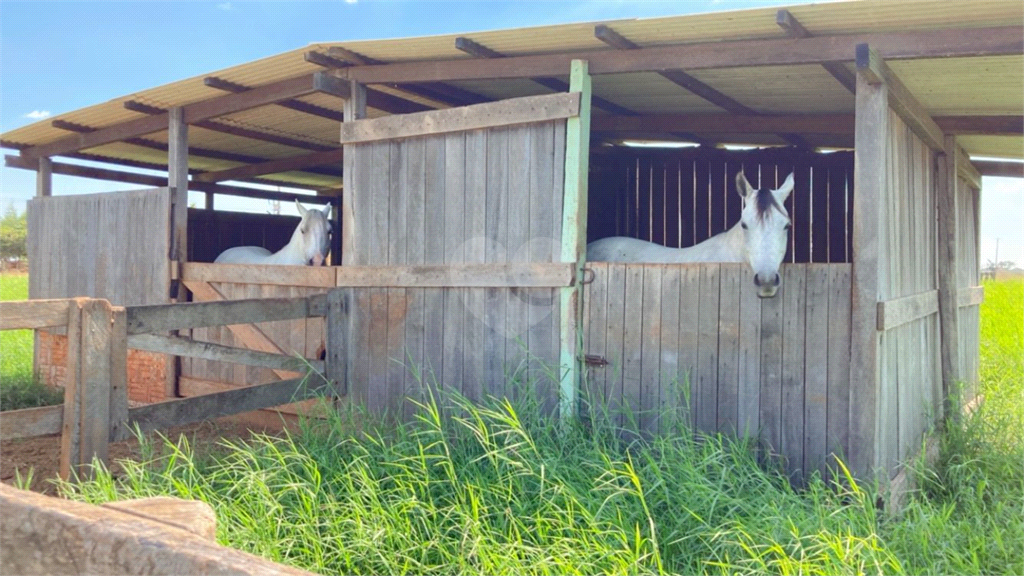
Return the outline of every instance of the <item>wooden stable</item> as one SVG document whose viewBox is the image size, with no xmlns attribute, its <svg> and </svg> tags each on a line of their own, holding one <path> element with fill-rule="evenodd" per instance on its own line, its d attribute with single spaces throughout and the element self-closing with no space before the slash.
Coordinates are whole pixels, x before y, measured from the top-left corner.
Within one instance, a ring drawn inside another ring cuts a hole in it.
<svg viewBox="0 0 1024 576">
<path fill-rule="evenodd" d="M 248 65 L 194 82 L 209 89 L 235 92 L 160 109 L 132 100 L 129 120 L 112 107 L 109 126 L 73 129 L 77 115 L 57 120 L 75 136 L 4 134 L 21 152 L 7 163 L 39 171 L 40 197 L 30 203 L 30 261 L 50 263 L 32 281 L 32 298 L 89 295 L 127 303 L 112 287 L 144 276 L 159 289 L 144 304 L 265 298 L 334 298 L 322 314 L 262 323 L 208 325 L 177 334 L 218 346 L 303 357 L 335 380 L 333 391 L 372 410 L 407 415 L 429 385 L 457 390 L 471 399 L 527 393 L 558 418 L 575 418 L 582 398 L 616 409 L 646 432 L 659 431 L 666 410 L 686 416 L 698 431 L 756 435 L 783 460 L 795 480 L 828 469 L 839 455 L 858 476 L 892 478 L 920 448 L 926 432 L 973 394 L 978 368 L 978 234 L 980 171 L 1005 174 L 1007 165 L 971 161 L 967 153 L 1003 154 L 1024 136 L 1020 91 L 982 93 L 987 71 L 971 64 L 979 57 L 1014 83 L 1024 51 L 1024 29 L 1004 24 L 1023 11 L 1013 2 L 985 2 L 968 9 L 936 2 L 945 12 L 902 33 L 875 29 L 879 9 L 912 22 L 923 9 L 854 2 L 777 11 L 751 10 L 728 22 L 713 14 L 666 20 L 662 28 L 639 20 L 590 25 L 584 41 L 562 39 L 578 25 L 532 31 L 563 48 L 502 54 L 498 35 L 359 45 L 375 57 L 361 56 L 354 44 L 323 46 L 299 53 L 308 75 L 283 78 L 278 68 Z M 793 224 L 780 293 L 773 299 L 757 300 L 745 265 L 588 264 L 584 245 L 606 235 L 630 235 L 674 246 L 689 246 L 731 226 L 739 214 L 733 178 L 741 168 L 753 182 L 770 188 L 794 171 L 797 185 L 787 204 Z M 336 205 L 333 266 L 323 268 L 209 265 L 218 251 L 238 242 L 283 243 L 295 221 L 283 217 L 232 216 L 187 207 L 187 190 Z M 238 366 L 217 354 L 167 361 L 166 397 L 200 396 L 293 378 L 297 373 L 282 365 Z M 91 155 L 132 138 L 167 151 L 166 179 L 50 162 L 51 155 Z M 100 212 L 48 194 L 52 172 L 111 178 L 157 187 L 148 192 L 111 194 Z M 88 217 L 127 222 L 141 196 L 159 203 L 151 246 L 123 228 L 99 227 L 83 236 L 60 231 Z M 223 117 L 257 123 L 255 109 L 279 126 L 301 117 L 300 132 L 244 136 Z M 262 158 L 215 148 L 210 132 L 263 141 Z M 622 146 L 629 139 L 686 140 L 700 148 L 652 152 Z M 226 186 L 227 179 L 300 185 L 320 196 Z M 970 107 L 981 101 L 1007 102 L 1014 114 Z M 699 24 L 712 22 L 737 29 L 713 39 Z M 449 40 L 468 58 L 429 52 Z M 144 349 L 174 353 L 166 334 Z M 727 141 L 760 145 L 746 152 L 719 149 Z M 931 72 L 917 63 L 945 66 L 957 82 Z M 765 18 L 780 37 L 766 39 L 756 23 Z M 857 33 L 828 29 L 833 21 L 849 21 Z M 236 83 L 262 73 L 267 83 L 248 87 Z M 918 99 L 902 78 L 928 87 Z M 166 144 L 138 137 L 165 130 Z M 813 36 L 799 21 L 802 17 L 824 31 Z M 951 26 L 955 22 L 978 29 L 966 35 Z M 956 92 L 960 109 L 938 95 Z"/>
</svg>

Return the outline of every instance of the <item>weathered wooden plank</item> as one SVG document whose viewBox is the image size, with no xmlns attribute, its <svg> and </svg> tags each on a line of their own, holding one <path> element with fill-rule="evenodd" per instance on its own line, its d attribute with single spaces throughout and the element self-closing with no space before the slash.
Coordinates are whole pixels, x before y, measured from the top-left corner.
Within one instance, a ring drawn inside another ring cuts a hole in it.
<svg viewBox="0 0 1024 576">
<path fill-rule="evenodd" d="M 662 323 L 662 296 L 661 291 L 662 267 L 658 265 L 644 265 L 643 270 L 643 280 L 642 291 L 631 293 L 633 298 L 642 297 L 641 311 L 642 315 L 632 320 L 641 324 L 641 365 L 639 389 L 639 415 L 638 422 L 642 431 L 649 435 L 657 433 L 660 425 L 660 391 L 662 384 L 661 374 L 662 334 L 664 327 Z"/>
<path fill-rule="evenodd" d="M 938 309 L 938 290 L 931 290 L 877 303 L 877 330 L 886 331 L 902 325 L 936 313 Z"/>
<path fill-rule="evenodd" d="M 732 435 L 737 434 L 739 418 L 740 337 L 740 303 L 741 283 L 745 275 L 749 274 L 746 266 L 735 264 L 721 264 L 721 272 L 719 306 L 718 343 L 717 427 L 718 431 Z"/>
<path fill-rule="evenodd" d="M 278 422 L 282 414 L 321 418 L 328 417 L 333 403 L 327 398 L 315 397 L 306 400 L 302 400 L 276 406 L 261 408 L 257 410 L 278 415 Z M 178 384 L 178 395 L 183 398 L 193 398 L 226 391 L 242 389 L 251 386 L 251 384 L 245 384 L 241 386 L 232 383 L 188 377 L 180 377 Z M 323 394 L 326 397 L 333 394 L 333 389 L 324 389 Z"/>
<path fill-rule="evenodd" d="M 137 427 L 143 432 L 168 428 L 264 408 L 287 404 L 321 395 L 330 391 L 331 384 L 319 378 L 295 378 L 254 386 L 239 388 L 201 396 L 167 401 L 129 409 L 129 428 Z"/>
<path fill-rule="evenodd" d="M 377 168 L 388 171 L 388 232 L 385 265 L 401 265 L 407 263 L 407 250 L 410 240 L 407 236 L 409 202 L 404 193 L 408 190 L 406 165 L 409 160 L 407 148 L 403 142 L 388 141 L 390 162 Z M 388 400 L 389 409 L 400 415 L 404 409 L 406 392 L 405 378 L 408 367 L 406 344 L 406 320 L 412 291 L 401 288 L 389 288 L 387 292 L 388 306 L 387 318 L 386 389 L 385 396 Z"/>
<path fill-rule="evenodd" d="M 833 264 L 829 266 L 827 357 L 827 421 L 826 448 L 828 456 L 841 458 L 846 462 L 848 452 L 850 409 L 849 359 L 850 355 L 850 285 L 851 265 Z M 835 467 L 835 462 L 830 460 L 827 465 Z"/>
<path fill-rule="evenodd" d="M 623 389 L 626 361 L 626 353 L 625 342 L 627 321 L 625 315 L 626 299 L 626 265 L 617 263 L 593 263 L 592 266 L 605 266 L 607 277 L 607 325 L 605 335 L 605 352 L 607 360 L 604 395 L 606 399 L 608 412 L 612 421 L 620 426 L 624 424 L 624 416 L 633 408 L 625 406 Z"/>
<path fill-rule="evenodd" d="M 960 288 L 957 292 L 957 307 L 961 308 L 965 307 L 978 306 L 984 302 L 984 286 L 973 286 L 966 288 Z"/>
<path fill-rule="evenodd" d="M 782 428 L 785 424 L 782 419 L 783 324 L 784 305 L 781 297 L 785 293 L 779 293 L 775 297 L 762 300 L 761 310 L 760 371 L 760 407 L 759 418 L 761 429 L 761 437 L 771 451 L 777 453 L 781 451 Z M 789 286 L 783 286 L 782 291 L 788 290 Z"/>
<path fill-rule="evenodd" d="M 580 93 L 569 92 L 517 98 L 453 108 L 345 122 L 341 128 L 341 143 L 348 144 L 369 142 L 507 126 L 574 117 L 580 113 L 581 103 Z"/>
<path fill-rule="evenodd" d="M 661 379 L 659 403 L 656 408 L 660 419 L 656 433 L 667 433 L 672 425 L 676 424 L 673 417 L 677 412 L 681 388 L 685 381 L 680 369 L 679 334 L 681 272 L 678 266 L 663 266 L 661 280 L 661 323 L 660 327 L 661 347 L 659 372 Z"/>
<path fill-rule="evenodd" d="M 466 174 L 467 170 L 466 133 L 447 134 L 444 139 L 444 210 L 442 226 L 443 234 L 442 262 L 447 266 L 465 263 L 466 231 L 465 219 L 466 203 Z M 464 393 L 463 373 L 465 357 L 475 349 L 473 345 L 465 346 L 465 309 L 463 304 L 467 290 L 449 288 L 442 292 L 444 313 L 443 317 L 444 335 L 442 353 L 443 359 L 441 380 L 449 388 Z"/>
<path fill-rule="evenodd" d="M 351 336 L 351 324 L 349 314 L 354 298 L 352 290 L 338 288 L 328 293 L 328 310 L 326 318 L 326 350 L 325 375 L 327 379 L 335 383 L 334 393 L 340 397 L 348 394 L 348 379 L 349 343 Z"/>
<path fill-rule="evenodd" d="M 801 484 L 807 471 L 803 469 L 805 390 L 806 307 L 808 303 L 806 292 L 806 282 L 807 266 L 799 264 L 784 266 L 780 272 L 783 277 L 783 285 L 778 296 L 782 296 L 783 310 L 782 329 L 783 327 L 781 398 L 781 453 L 786 460 L 791 479 Z"/>
<path fill-rule="evenodd" d="M 301 358 L 280 354 L 268 353 L 195 340 L 178 336 L 164 336 L 152 334 L 136 334 L 128 337 L 128 347 L 135 349 L 181 356 L 195 357 L 210 360 L 235 363 L 294 371 L 305 371 L 310 369 L 323 372 L 325 365 L 322 360 Z"/>
<path fill-rule="evenodd" d="M 959 334 L 957 300 L 957 229 L 956 199 L 958 191 L 957 165 L 958 149 L 955 137 L 949 136 L 944 139 L 944 155 L 939 155 L 936 185 L 938 219 L 937 270 L 940 328 L 940 355 L 942 374 L 943 415 L 955 418 L 960 414 L 952 399 L 956 384 L 961 378 Z"/>
<path fill-rule="evenodd" d="M 126 424 L 127 420 L 128 400 L 127 380 L 128 374 L 127 357 L 128 353 L 127 338 L 127 315 L 124 307 L 113 307 L 111 313 L 111 330 L 109 350 L 110 376 L 109 416 L 108 439 L 117 436 Z"/>
<path fill-rule="evenodd" d="M 35 300 L 0 302 L 0 330 L 23 329 L 34 329 L 50 327 L 65 326 L 68 321 L 69 307 L 72 301 L 65 299 L 57 300 Z"/>
<path fill-rule="evenodd" d="M 215 264 L 195 262 L 188 262 L 182 265 L 182 280 L 187 281 L 212 282 L 225 282 L 245 284 L 258 284 L 330 288 L 335 286 L 337 273 L 335 268 L 329 267 L 241 264 Z"/>
<path fill-rule="evenodd" d="M 680 267 L 680 302 L 678 338 L 679 342 L 679 358 L 681 374 L 681 395 L 678 401 L 680 408 L 679 414 L 686 419 L 691 427 L 695 427 L 698 403 L 698 369 L 699 365 L 698 354 L 700 334 L 699 327 L 699 319 L 702 291 L 700 265 L 686 265 Z"/>
<path fill-rule="evenodd" d="M 549 122 L 531 125 L 529 184 L 529 240 L 527 246 L 528 262 L 551 262 L 560 251 L 556 231 L 556 222 L 561 220 L 560 197 L 564 185 L 561 176 L 564 165 L 564 145 L 556 147 L 556 131 L 564 131 L 564 122 Z M 558 365 L 560 358 L 558 343 L 559 297 L 558 290 L 529 290 L 530 304 L 528 316 L 529 327 L 528 338 L 531 355 L 530 366 L 531 375 L 536 379 L 536 395 L 545 413 L 554 413 L 559 404 L 559 375 Z M 604 325 L 602 320 L 600 340 L 603 348 Z"/>
<path fill-rule="evenodd" d="M 5 411 L 0 422 L 0 440 L 6 441 L 8 440 L 60 434 L 62 429 L 64 406 L 56 405 L 16 410 Z"/>
<path fill-rule="evenodd" d="M 636 430 L 641 422 L 639 416 L 641 409 L 643 371 L 642 373 L 644 335 L 643 328 L 643 307 L 644 269 L 642 265 L 634 264 L 625 266 L 624 274 L 625 278 L 624 290 L 622 294 L 624 311 L 622 373 L 622 405 L 627 419 L 624 425 L 631 430 Z"/>
<path fill-rule="evenodd" d="M 739 312 L 738 361 L 739 365 L 738 378 L 737 434 L 743 437 L 754 437 L 758 434 L 759 422 L 760 382 L 761 299 L 758 295 L 758 287 L 749 279 L 749 273 L 744 270 L 740 272 L 739 293 Z"/>
<path fill-rule="evenodd" d="M 615 370 L 608 360 L 606 348 L 608 317 L 609 310 L 608 297 L 609 268 L 607 263 L 591 262 L 586 266 L 593 276 L 593 281 L 584 286 L 584 335 L 583 352 L 588 359 L 584 379 L 584 391 L 589 410 L 595 414 L 601 414 L 602 410 L 607 408 L 609 400 L 606 395 L 606 387 L 611 374 Z"/>
<path fill-rule="evenodd" d="M 530 168 L 532 156 L 530 132 L 532 126 L 515 126 L 507 129 L 508 145 L 507 234 L 508 262 L 528 262 L 530 258 L 529 246 L 531 221 L 530 200 Z M 507 290 L 506 295 L 506 330 L 505 353 L 508 373 L 518 389 L 513 390 L 514 395 L 529 396 L 533 391 L 532 376 L 529 372 L 529 363 L 527 353 L 530 348 L 529 335 L 529 291 Z"/>
<path fill-rule="evenodd" d="M 697 371 L 697 411 L 695 415 L 695 427 L 703 433 L 712 433 L 717 431 L 717 421 L 719 350 L 718 333 L 720 317 L 720 287 L 721 277 L 720 264 L 701 264 L 700 269 L 700 295 L 697 352 L 698 356 Z"/>
<path fill-rule="evenodd" d="M 487 161 L 487 133 L 483 130 L 466 133 L 466 182 L 464 214 L 465 222 L 465 263 L 486 263 L 486 217 Z M 481 350 L 487 336 L 487 328 L 485 324 L 485 289 L 465 289 L 464 335 L 463 339 L 465 350 Z M 477 352 L 468 354 L 463 366 L 463 395 L 472 400 L 480 400 L 484 397 L 485 360 L 482 354 Z"/>
<path fill-rule="evenodd" d="M 401 197 L 407 205 L 405 227 L 405 262 L 411 266 L 422 266 L 425 261 L 426 238 L 425 179 L 425 138 L 416 138 L 402 142 L 406 150 L 404 171 L 401 176 L 405 187 Z M 406 358 L 409 365 L 405 373 L 405 395 L 421 401 L 426 398 L 425 386 L 430 383 L 425 374 L 424 347 L 428 332 L 425 322 L 425 305 L 422 290 L 408 290 L 409 298 L 404 327 L 405 332 Z M 412 417 L 415 407 L 410 401 L 403 405 L 403 415 L 408 418 Z M 338 280 L 347 282 L 347 273 L 352 268 L 339 269 Z M 398 274 L 384 274 L 376 282 L 387 284 L 387 278 L 399 276 Z"/>
<path fill-rule="evenodd" d="M 360 253 L 360 236 L 357 232 L 357 228 L 361 230 L 357 223 L 361 221 L 365 197 L 368 192 L 362 187 L 366 185 L 370 165 L 365 155 L 369 151 L 369 146 L 343 145 L 343 188 L 345 192 L 342 196 L 341 214 L 342 256 L 342 265 L 366 264 Z M 344 103 L 344 120 L 351 121 L 366 118 L 366 86 L 353 80 L 350 84 L 351 97 Z"/>
<path fill-rule="evenodd" d="M 295 298 L 275 298 L 225 301 L 220 293 L 204 282 L 188 281 L 187 285 L 191 291 L 204 294 L 198 302 L 128 307 L 127 312 L 127 334 L 153 333 L 179 329 L 305 318 L 312 315 L 323 315 L 326 308 L 326 295 Z"/>
<path fill-rule="evenodd" d="M 489 262 L 507 262 L 508 249 L 507 245 L 508 159 L 508 148 L 507 129 L 493 129 L 487 131 L 485 220 L 486 228 L 485 259 Z M 484 322 L 487 331 L 484 343 L 484 380 L 485 392 L 499 398 L 505 396 L 505 346 L 506 294 L 502 289 L 487 289 L 485 293 L 485 311 Z"/>
<path fill-rule="evenodd" d="M 171 227 L 172 231 L 170 259 L 178 263 L 187 261 L 188 197 L 188 167 L 189 163 L 188 142 L 188 126 L 183 108 L 176 107 L 169 110 L 166 115 L 168 126 L 168 187 L 171 191 Z"/>
<path fill-rule="evenodd" d="M 436 135 L 425 139 L 424 160 L 424 229 L 426 235 L 424 239 L 424 262 L 429 265 L 442 265 L 444 261 L 444 248 L 446 201 L 446 162 L 445 137 Z M 444 323 L 444 291 L 437 288 L 427 288 L 422 291 L 424 318 L 424 372 L 431 380 L 431 384 L 437 387 L 448 387 L 450 383 L 442 381 L 445 359 L 444 353 L 444 339 L 448 330 Z M 455 390 L 460 391 L 459 383 L 455 382 Z"/>
<path fill-rule="evenodd" d="M 520 288 L 565 287 L 574 285 L 574 269 L 572 263 L 550 262 L 490 262 L 486 263 L 464 263 L 392 266 L 357 266 L 337 268 L 337 285 L 351 287 L 451 288 L 455 287 Z"/>
<path fill-rule="evenodd" d="M 829 358 L 829 326 L 830 266 L 826 264 L 811 264 L 806 266 L 806 316 L 803 390 L 804 429 L 803 434 L 803 461 L 802 466 L 806 476 L 816 471 L 824 477 L 826 472 Z"/>
<path fill-rule="evenodd" d="M 68 311 L 66 336 L 67 340 L 63 410 L 60 449 L 59 474 L 62 479 L 69 480 L 76 471 L 80 460 L 81 448 L 81 394 L 80 389 L 82 385 L 81 365 L 82 355 L 82 299 L 77 299 L 72 301 Z"/>
<path fill-rule="evenodd" d="M 390 165 L 391 147 L 388 141 L 379 141 L 369 145 L 372 151 L 370 158 L 372 170 L 363 169 L 371 173 L 369 185 L 361 190 L 367 195 L 367 213 L 361 223 L 365 225 L 358 233 L 367 237 L 365 256 L 369 265 L 387 265 L 390 228 L 389 212 L 390 204 L 390 182 L 392 175 L 388 169 Z M 387 348 L 389 324 L 387 290 L 382 288 L 368 288 L 369 305 L 367 318 L 367 347 L 359 350 L 360 355 L 366 354 L 368 362 L 366 378 L 366 408 L 370 413 L 381 414 L 386 410 L 393 410 L 396 405 L 388 395 L 387 372 L 389 361 Z"/>
</svg>

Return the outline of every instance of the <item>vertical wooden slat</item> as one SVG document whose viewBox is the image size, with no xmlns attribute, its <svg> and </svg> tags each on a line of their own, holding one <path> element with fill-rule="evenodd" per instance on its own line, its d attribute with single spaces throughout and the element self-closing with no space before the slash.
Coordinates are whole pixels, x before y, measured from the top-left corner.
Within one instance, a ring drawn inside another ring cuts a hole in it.
<svg viewBox="0 0 1024 576">
<path fill-rule="evenodd" d="M 124 307 L 116 307 L 111 309 L 109 364 L 110 368 L 109 423 L 108 430 L 108 440 L 121 436 L 126 424 L 128 416 L 127 363 L 127 328 L 126 311 Z"/>
<path fill-rule="evenodd" d="M 850 275 L 851 267 L 847 265 L 834 265 L 829 265 L 828 342 L 827 396 L 827 435 L 826 448 L 829 454 L 833 454 L 847 460 L 849 451 L 849 426 L 851 405 L 849 376 L 850 340 Z"/>
<path fill-rule="evenodd" d="M 349 313 L 354 302 L 352 288 L 335 288 L 328 292 L 328 306 L 326 320 L 326 377 L 335 383 L 334 389 L 336 396 L 341 397 L 348 394 L 348 373 L 347 364 L 349 357 L 347 352 L 349 343 L 352 336 Z"/>
<path fill-rule="evenodd" d="M 850 412 L 849 463 L 852 472 L 862 477 L 870 477 L 876 465 L 876 431 L 879 377 L 877 360 L 879 343 L 876 331 L 876 317 L 879 292 L 879 254 L 880 214 L 888 187 L 887 172 L 878 168 L 886 165 L 888 122 L 888 88 L 883 84 L 873 86 L 863 72 L 857 75 L 855 135 L 855 175 L 857 190 L 853 203 L 851 309 L 850 396 L 857 399 Z"/>
<path fill-rule="evenodd" d="M 721 281 L 719 305 L 718 345 L 717 430 L 734 436 L 738 431 L 740 394 L 740 323 L 741 305 L 740 301 L 741 283 L 747 267 L 739 264 L 721 264 Z"/>
<path fill-rule="evenodd" d="M 696 243 L 695 236 L 696 225 L 695 218 L 695 197 L 694 174 L 694 163 L 692 159 L 681 159 L 678 166 L 679 176 L 680 233 L 681 237 L 680 247 L 692 246 Z"/>
<path fill-rule="evenodd" d="M 594 277 L 592 282 L 586 286 L 584 293 L 586 338 L 583 350 L 585 355 L 609 360 L 606 345 L 606 336 L 609 312 L 608 295 L 609 269 L 607 263 L 592 262 L 587 264 Z M 598 412 L 609 405 L 609 399 L 605 391 L 611 374 L 616 368 L 610 364 L 588 366 L 585 375 L 586 391 L 591 410 Z"/>
<path fill-rule="evenodd" d="M 657 409 L 661 419 L 657 432 L 668 433 L 668 426 L 673 424 L 671 415 L 677 412 L 679 393 L 684 382 L 681 372 L 679 345 L 679 334 L 681 273 L 679 266 L 666 266 L 662 268 L 661 301 L 661 339 L 660 372 L 661 381 L 659 403 Z"/>
<path fill-rule="evenodd" d="M 480 130 L 466 133 L 465 230 L 465 262 L 470 263 L 482 263 L 486 261 L 485 247 L 486 243 L 486 196 L 488 156 L 486 131 Z M 485 315 L 485 289 L 465 289 L 466 300 L 464 345 L 466 350 L 480 351 L 486 344 L 488 336 L 487 327 L 484 323 Z M 484 397 L 485 359 L 482 353 L 475 352 L 468 355 L 463 368 L 463 392 L 470 400 L 480 400 Z"/>
<path fill-rule="evenodd" d="M 508 221 L 506 216 L 508 196 L 508 144 L 507 131 L 503 129 L 487 131 L 487 179 L 486 202 L 486 262 L 506 262 L 508 257 L 507 246 Z M 485 322 L 488 333 L 484 344 L 485 366 L 485 384 L 487 393 L 499 398 L 505 396 L 505 379 L 506 289 L 488 288 L 485 293 Z"/>
<path fill-rule="evenodd" d="M 643 303 L 644 269 L 639 265 L 625 265 L 625 288 L 623 293 L 624 307 L 622 378 L 622 403 L 627 420 L 623 424 L 632 430 L 641 423 L 637 416 L 642 408 L 642 381 L 643 377 L 642 366 L 644 338 L 642 320 L 644 312 Z"/>
<path fill-rule="evenodd" d="M 671 247 L 680 247 L 680 194 L 679 189 L 680 185 L 679 160 L 674 158 L 664 162 L 664 227 L 665 231 L 664 238 L 664 245 Z"/>
<path fill-rule="evenodd" d="M 750 279 L 750 275 L 743 269 L 740 274 L 739 295 L 739 374 L 737 421 L 737 432 L 742 436 L 756 436 L 759 428 L 760 378 L 760 354 L 762 309 L 757 287 Z"/>
<path fill-rule="evenodd" d="M 556 149 L 556 134 L 564 125 L 560 123 L 550 122 L 532 126 L 530 146 L 531 154 L 529 188 L 529 211 L 530 233 L 527 253 L 530 262 L 553 262 L 560 250 L 555 233 L 556 216 L 560 219 L 560 212 L 554 209 L 555 198 L 561 196 L 562 180 L 555 181 L 555 165 L 563 163 L 564 145 Z M 530 371 L 537 383 L 536 396 L 545 411 L 554 411 L 558 405 L 558 313 L 556 309 L 559 291 L 553 289 L 529 290 L 531 304 L 528 309 L 528 336 L 531 354 Z M 603 320 L 600 339 L 603 348 Z"/>
<path fill-rule="evenodd" d="M 367 237 L 367 262 L 374 265 L 383 265 L 387 262 L 389 233 L 390 183 L 390 145 L 387 141 L 370 144 L 371 150 L 372 166 L 382 168 L 375 171 L 368 186 L 363 192 L 369 194 L 367 226 L 359 233 Z M 367 290 L 369 298 L 368 357 L 368 372 L 366 378 L 367 393 L 366 406 L 371 413 L 381 413 L 392 406 L 392 399 L 388 397 L 387 379 L 388 361 L 387 347 L 388 339 L 388 289 L 371 288 Z"/>
<path fill-rule="evenodd" d="M 388 232 L 385 263 L 389 265 L 407 264 L 407 249 L 410 240 L 407 235 L 410 203 L 406 195 L 408 189 L 407 166 L 409 161 L 406 142 L 389 142 L 389 163 L 379 167 L 388 171 Z M 388 298 L 386 360 L 386 396 L 389 409 L 402 413 L 406 406 L 406 384 L 405 380 L 408 358 L 406 354 L 406 316 L 408 312 L 409 291 L 402 288 L 390 288 L 386 290 Z"/>
<path fill-rule="evenodd" d="M 697 352 L 697 410 L 695 414 L 695 427 L 705 433 L 714 433 L 717 429 L 718 363 L 719 363 L 718 336 L 720 305 L 720 265 L 714 264 L 700 264 L 700 292 Z"/>
<path fill-rule="evenodd" d="M 783 302 L 782 293 L 778 293 L 775 297 L 762 300 L 761 310 L 760 373 L 760 409 L 759 418 L 761 429 L 761 438 L 775 452 L 781 451 L 782 384 L 783 326 Z M 785 285 L 782 290 L 788 290 Z"/>
<path fill-rule="evenodd" d="M 726 164 L 719 162 L 713 162 L 709 168 L 709 178 L 711 191 L 710 196 L 710 216 L 709 234 L 713 236 L 727 229 L 733 222 L 726 223 L 726 197 L 730 192 L 729 180 L 726 175 Z"/>
<path fill-rule="evenodd" d="M 828 166 L 828 232 L 829 244 L 828 261 L 834 263 L 850 261 L 847 251 L 847 211 L 849 207 L 847 198 L 846 181 L 846 171 L 845 164 L 840 162 L 831 162 Z"/>
<path fill-rule="evenodd" d="M 64 391 L 63 414 L 60 447 L 59 476 L 65 480 L 71 479 L 73 473 L 77 473 L 81 452 L 81 398 L 82 376 L 80 371 L 82 355 L 82 314 L 83 300 L 75 299 L 69 307 L 68 323 L 66 333 L 66 367 Z"/>
<path fill-rule="evenodd" d="M 643 285 L 642 292 L 638 293 L 643 299 L 642 316 L 633 320 L 641 324 L 642 341 L 641 346 L 640 403 L 638 407 L 640 411 L 639 423 L 642 431 L 647 434 L 653 434 L 658 431 L 659 423 L 661 376 L 662 334 L 664 327 L 662 323 L 662 265 L 643 265 Z"/>
<path fill-rule="evenodd" d="M 405 155 L 404 171 L 401 177 L 403 184 L 401 195 L 407 205 L 405 226 L 405 262 L 411 265 L 425 263 L 426 230 L 425 201 L 425 167 L 424 138 L 415 138 L 404 141 Z M 407 306 L 404 330 L 405 350 L 405 360 L 408 364 L 404 374 L 404 392 L 406 396 L 421 401 L 425 399 L 423 387 L 427 382 L 424 376 L 425 367 L 424 352 L 425 326 L 424 295 L 422 290 L 407 290 Z M 402 408 L 405 417 L 412 417 L 416 407 L 410 402 L 404 402 Z"/>
<path fill-rule="evenodd" d="M 698 402 L 698 382 L 700 327 L 700 305 L 703 294 L 701 283 L 700 265 L 685 265 L 680 267 L 680 289 L 678 342 L 679 346 L 679 360 L 681 376 L 679 405 L 680 409 L 679 414 L 685 418 L 690 426 L 696 427 Z"/>
<path fill-rule="evenodd" d="M 828 390 L 830 342 L 828 337 L 830 285 L 829 266 L 824 264 L 812 264 L 807 266 L 806 279 L 806 320 L 803 388 L 804 392 L 803 403 L 804 410 L 803 469 L 807 475 L 817 471 L 824 476 L 825 470 L 827 443 Z"/>
<path fill-rule="evenodd" d="M 424 141 L 424 208 L 425 214 L 424 263 L 429 264 L 442 264 L 444 260 L 445 186 L 446 172 L 445 141 L 444 136 L 431 136 Z M 439 387 L 448 387 L 448 383 L 442 380 L 444 361 L 444 341 L 446 330 L 444 323 L 444 288 L 428 288 L 422 290 L 424 317 L 424 373 Z"/>
<path fill-rule="evenodd" d="M 626 362 L 626 352 L 625 341 L 627 322 L 625 309 L 626 303 L 626 264 L 610 263 L 605 265 L 607 270 L 607 327 L 605 341 L 606 358 L 609 363 L 604 369 L 606 374 L 604 379 L 608 410 L 614 421 L 620 425 L 624 424 L 622 417 L 627 410 L 624 403 L 624 377 Z"/>
<path fill-rule="evenodd" d="M 810 196 L 811 206 L 811 231 L 810 239 L 812 243 L 810 262 L 828 262 L 829 242 L 828 218 L 829 214 L 828 179 L 828 169 L 820 164 L 812 167 Z"/>
<path fill-rule="evenodd" d="M 461 263 L 465 261 L 465 237 L 466 173 L 467 167 L 466 136 L 463 132 L 444 136 L 444 152 L 445 162 L 443 244 L 442 262 L 446 264 Z M 450 288 L 443 291 L 444 316 L 443 320 L 444 334 L 442 353 L 444 360 L 441 379 L 447 387 L 464 393 L 463 380 L 465 352 L 475 350 L 464 345 L 465 325 L 465 309 L 464 304 L 466 289 Z"/>
<path fill-rule="evenodd" d="M 694 244 L 702 242 L 711 236 L 710 227 L 710 165 L 707 159 L 697 159 L 694 168 Z"/>
<path fill-rule="evenodd" d="M 533 169 L 531 127 L 527 125 L 510 128 L 508 134 L 509 141 L 508 206 L 506 216 L 508 220 L 508 262 L 528 262 L 530 258 L 531 219 L 530 196 L 531 169 Z M 527 353 L 530 348 L 529 335 L 529 305 L 530 290 L 506 289 L 506 330 L 505 353 L 508 369 L 514 377 L 518 389 L 512 392 L 521 395 L 526 393 L 526 386 L 531 380 Z"/>
<path fill-rule="evenodd" d="M 781 420 L 781 451 L 786 460 L 791 479 L 801 484 L 806 471 L 803 467 L 805 376 L 804 372 L 805 360 L 805 350 L 806 308 L 808 301 L 806 290 L 806 264 L 785 265 L 781 271 L 783 276 L 783 285 L 778 296 L 783 297 L 783 334 L 781 398 L 782 413 Z"/>
</svg>

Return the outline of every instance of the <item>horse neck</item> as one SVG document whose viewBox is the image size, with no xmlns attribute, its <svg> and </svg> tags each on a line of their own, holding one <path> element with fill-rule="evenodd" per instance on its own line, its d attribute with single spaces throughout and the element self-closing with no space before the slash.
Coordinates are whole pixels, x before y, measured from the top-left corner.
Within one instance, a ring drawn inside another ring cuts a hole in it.
<svg viewBox="0 0 1024 576">
<path fill-rule="evenodd" d="M 267 263 L 280 264 L 298 263 L 304 264 L 306 259 L 302 249 L 302 237 L 297 227 L 288 243 L 283 248 L 267 257 Z"/>
<path fill-rule="evenodd" d="M 739 222 L 732 227 L 694 246 L 679 249 L 680 262 L 698 262 L 702 261 L 729 262 L 741 262 L 745 261 L 744 249 L 745 251 L 743 232 Z"/>
</svg>

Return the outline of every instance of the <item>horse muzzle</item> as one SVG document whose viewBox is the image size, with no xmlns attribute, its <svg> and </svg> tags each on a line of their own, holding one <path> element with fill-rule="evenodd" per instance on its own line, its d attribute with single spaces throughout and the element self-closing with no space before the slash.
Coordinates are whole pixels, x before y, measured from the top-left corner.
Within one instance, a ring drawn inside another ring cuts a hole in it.
<svg viewBox="0 0 1024 576">
<path fill-rule="evenodd" d="M 755 273 L 754 278 L 755 285 L 759 288 L 758 293 L 758 298 L 770 298 L 775 296 L 781 283 L 781 276 L 777 273 L 774 274 L 769 283 L 765 281 L 760 274 Z"/>
</svg>

